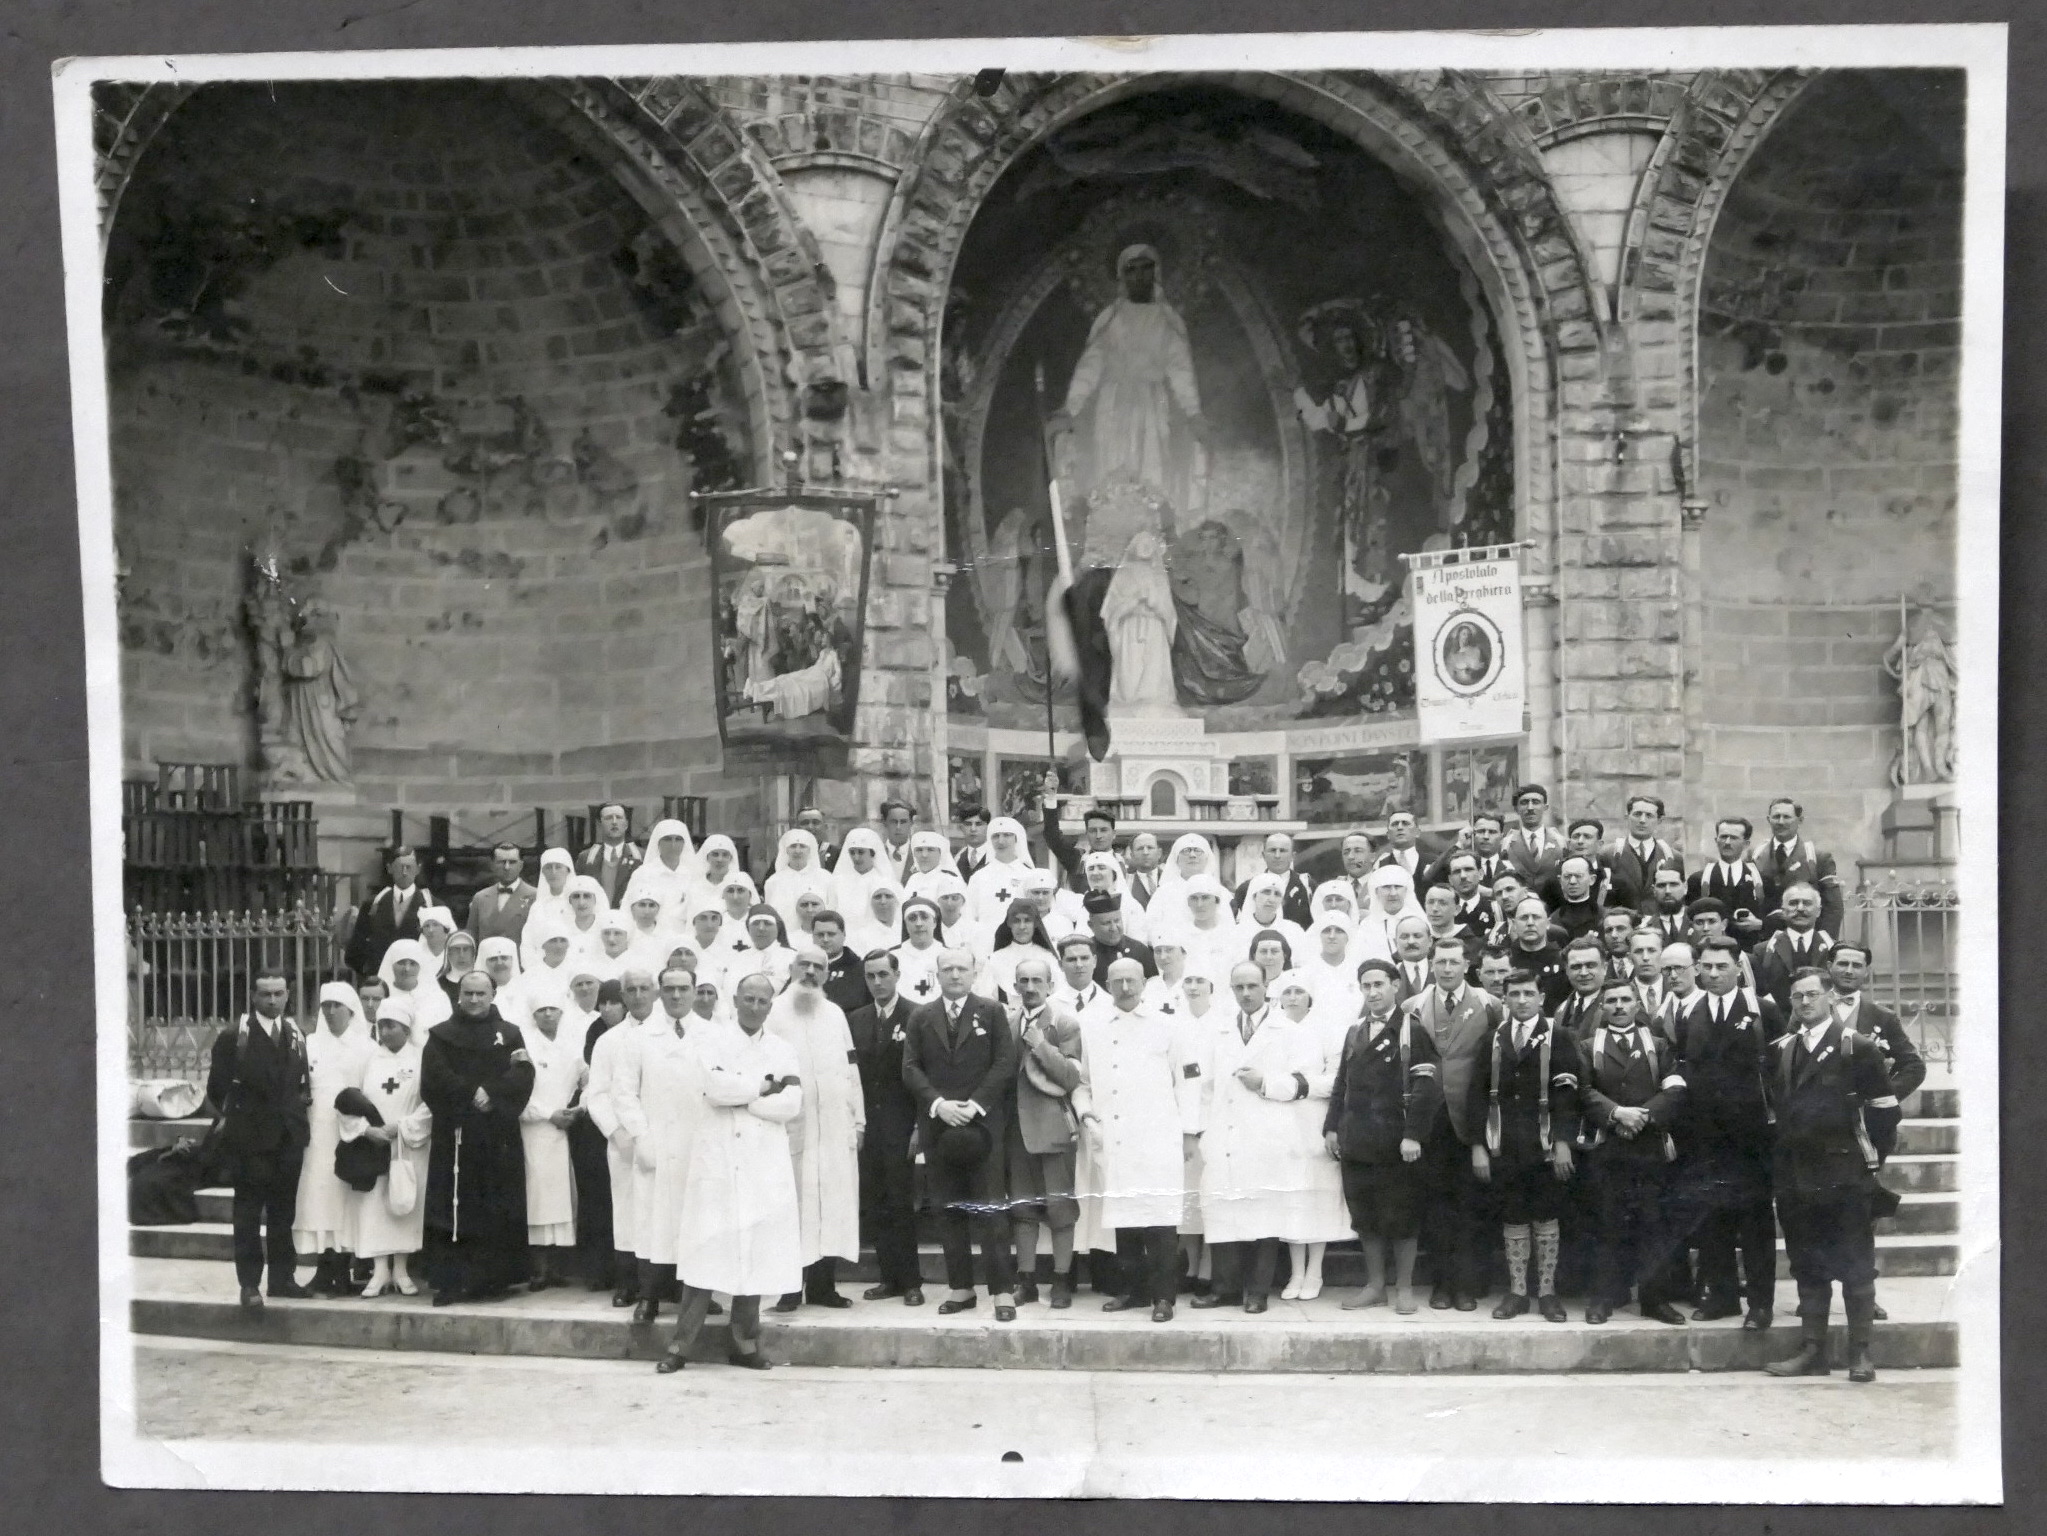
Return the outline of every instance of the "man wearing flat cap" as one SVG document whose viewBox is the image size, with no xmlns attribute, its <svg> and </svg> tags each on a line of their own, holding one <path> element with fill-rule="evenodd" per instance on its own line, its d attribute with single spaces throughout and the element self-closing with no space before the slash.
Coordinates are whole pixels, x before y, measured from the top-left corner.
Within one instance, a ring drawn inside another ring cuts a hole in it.
<svg viewBox="0 0 2047 1536">
<path fill-rule="evenodd" d="M 1122 899 L 1120 893 L 1109 891 L 1091 891 L 1083 901 L 1096 958 L 1094 974 L 1097 985 L 1106 987 L 1110 965 L 1119 958 L 1128 958 L 1138 963 L 1147 979 L 1158 974 L 1154 956 L 1148 945 L 1127 936 L 1124 930 Z"/>
</svg>

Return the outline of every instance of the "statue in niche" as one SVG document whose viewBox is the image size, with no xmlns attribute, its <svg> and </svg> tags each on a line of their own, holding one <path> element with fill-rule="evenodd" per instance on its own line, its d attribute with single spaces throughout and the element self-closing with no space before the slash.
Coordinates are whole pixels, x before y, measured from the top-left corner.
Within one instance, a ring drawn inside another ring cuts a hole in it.
<svg viewBox="0 0 2047 1536">
<path fill-rule="evenodd" d="M 1924 607 L 1906 616 L 1901 602 L 1901 632 L 1883 658 L 1884 670 L 1900 684 L 1902 742 L 1891 773 L 1893 784 L 1952 783 L 1955 770 L 1954 715 L 1958 675 L 1951 645 L 1935 612 Z"/>
<path fill-rule="evenodd" d="M 1090 509 L 1098 492 L 1118 481 L 1150 487 L 1181 515 L 1199 513 L 1205 498 L 1207 424 L 1202 412 L 1185 320 L 1164 297 L 1158 252 L 1148 244 L 1132 244 L 1119 253 L 1116 266 L 1120 295 L 1094 318 L 1086 346 L 1070 380 L 1062 409 L 1049 424 L 1059 451 L 1060 478 L 1073 485 Z"/>
<path fill-rule="evenodd" d="M 1164 540 L 1158 532 L 1145 531 L 1133 537 L 1104 594 L 1101 615 L 1114 663 L 1109 702 L 1115 713 L 1140 716 L 1176 716 L 1180 714 L 1175 684 L 1178 613 Z"/>
<path fill-rule="evenodd" d="M 1343 545 L 1342 591 L 1347 623 L 1370 622 L 1362 616 L 1382 604 L 1399 579 L 1385 535 L 1387 493 L 1377 471 L 1375 412 L 1391 389 L 1390 369 L 1379 327 L 1354 300 L 1334 300 L 1311 309 L 1302 319 L 1300 333 L 1305 345 L 1328 354 L 1336 375 L 1327 393 L 1318 399 L 1304 386 L 1296 386 L 1293 398 L 1304 427 L 1335 437 L 1339 459 L 1338 521 Z"/>
<path fill-rule="evenodd" d="M 351 776 L 346 730 L 358 715 L 360 698 L 335 641 L 336 615 L 325 606 L 301 601 L 290 589 L 275 552 L 252 559 L 250 589 L 244 604 L 245 620 L 254 646 L 256 726 L 260 761 L 273 784 L 350 783 Z"/>
</svg>

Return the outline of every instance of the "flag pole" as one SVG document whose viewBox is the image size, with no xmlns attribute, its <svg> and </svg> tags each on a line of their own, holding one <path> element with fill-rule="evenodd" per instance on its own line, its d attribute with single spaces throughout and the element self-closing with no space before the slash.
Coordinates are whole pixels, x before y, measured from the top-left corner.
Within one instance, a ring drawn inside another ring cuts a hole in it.
<svg viewBox="0 0 2047 1536">
<path fill-rule="evenodd" d="M 1056 774 L 1057 755 L 1054 726 L 1054 681 L 1078 678 L 1078 657 L 1070 627 L 1065 620 L 1064 596 L 1074 580 L 1066 533 L 1062 498 L 1046 409 L 1044 364 L 1041 359 L 1034 366 L 1033 382 L 1040 437 L 1041 462 L 1047 488 L 1052 519 L 1057 571 L 1047 588 L 1044 603 L 1046 646 L 1046 714 L 1048 773 Z"/>
</svg>

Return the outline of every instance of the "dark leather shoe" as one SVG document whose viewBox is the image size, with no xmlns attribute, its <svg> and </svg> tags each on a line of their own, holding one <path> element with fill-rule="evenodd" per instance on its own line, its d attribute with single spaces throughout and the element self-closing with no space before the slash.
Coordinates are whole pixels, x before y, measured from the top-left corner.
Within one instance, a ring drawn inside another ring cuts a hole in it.
<svg viewBox="0 0 2047 1536">
<path fill-rule="evenodd" d="M 670 1374 L 683 1370 L 686 1364 L 685 1357 L 681 1351 L 671 1348 L 665 1352 L 656 1365 L 657 1374 Z"/>
<path fill-rule="evenodd" d="M 1880 1305 L 1873 1305 L 1872 1318 L 1876 1321 L 1884 1321 L 1888 1319 L 1888 1315 L 1884 1308 Z"/>
<path fill-rule="evenodd" d="M 994 1305 L 994 1319 L 999 1322 L 1013 1322 L 1016 1317 L 1016 1310 L 1014 1305 L 1009 1302 L 1005 1301 Z"/>
<path fill-rule="evenodd" d="M 1117 1312 L 1138 1308 L 1146 1304 L 1136 1297 L 1126 1295 L 1112 1298 L 1102 1303 L 1101 1309 L 1105 1312 Z"/>
<path fill-rule="evenodd" d="M 1264 1296 L 1250 1296 L 1244 1301 L 1243 1308 L 1247 1314 L 1262 1314 L 1268 1310 L 1268 1298 Z"/>
<path fill-rule="evenodd" d="M 1476 1298 L 1461 1292 L 1453 1292 L 1452 1303 L 1455 1310 L 1468 1312 L 1476 1310 Z"/>
<path fill-rule="evenodd" d="M 1196 1309 L 1209 1309 L 1241 1306 L 1244 1300 L 1241 1296 L 1234 1296 L 1212 1290 L 1209 1294 L 1195 1296 L 1188 1305 Z"/>
<path fill-rule="evenodd" d="M 1065 1310 L 1071 1307 L 1073 1300 L 1073 1289 L 1070 1283 L 1054 1279 L 1050 1287 L 1048 1304 L 1051 1309 Z"/>
<path fill-rule="evenodd" d="M 788 1293 L 783 1295 L 771 1306 L 770 1310 L 777 1313 L 792 1313 L 798 1310 L 803 1303 L 802 1293 Z"/>
<path fill-rule="evenodd" d="M 1034 1304 L 1040 1300 L 1039 1288 L 1034 1281 L 1022 1281 L 1015 1287 L 1014 1300 L 1017 1305 Z"/>
<path fill-rule="evenodd" d="M 1741 1324 L 1744 1331 L 1763 1331 L 1772 1327 L 1773 1313 L 1769 1306 L 1751 1307 Z"/>
<path fill-rule="evenodd" d="M 288 1281 L 281 1284 L 272 1284 L 267 1291 L 270 1299 L 287 1299 L 292 1300 L 315 1299 L 316 1292 L 293 1281 Z"/>
<path fill-rule="evenodd" d="M 1586 1323 L 1592 1325 L 1605 1324 L 1611 1319 L 1612 1308 L 1604 1303 L 1594 1303 L 1587 1306 L 1584 1317 Z"/>
<path fill-rule="evenodd" d="M 1847 1374 L 1850 1382 L 1861 1384 L 1872 1383 L 1877 1377 L 1866 1347 L 1851 1350 Z"/>
<path fill-rule="evenodd" d="M 851 1307 L 853 1303 L 851 1299 L 835 1291 L 823 1292 L 807 1299 L 808 1304 L 833 1309 L 842 1309 Z"/>
<path fill-rule="evenodd" d="M 441 1290 L 435 1293 L 431 1305 L 438 1308 L 460 1303 L 469 1299 L 464 1291 L 450 1288 Z"/>
<path fill-rule="evenodd" d="M 651 1324 L 657 1320 L 659 1311 L 659 1302 L 651 1298 L 644 1298 L 636 1306 L 631 1321 L 635 1324 Z"/>
<path fill-rule="evenodd" d="M 897 1298 L 906 1294 L 903 1289 L 883 1284 L 878 1284 L 862 1292 L 862 1300 L 875 1301 Z"/>
<path fill-rule="evenodd" d="M 725 1315 L 725 1308 L 721 1304 L 712 1299 L 707 1306 L 707 1316 L 716 1317 Z M 674 1298 L 679 1304 L 679 1297 Z"/>
<path fill-rule="evenodd" d="M 764 1351 L 757 1349 L 749 1353 L 742 1353 L 735 1351 L 728 1353 L 728 1363 L 738 1367 L 758 1371 L 765 1371 L 771 1369 L 772 1363 L 765 1355 Z"/>
<path fill-rule="evenodd" d="M 1151 1312 L 1151 1321 L 1155 1323 L 1162 1323 L 1171 1321 L 1175 1313 L 1174 1305 L 1169 1302 L 1160 1302 L 1153 1305 Z"/>
<path fill-rule="evenodd" d="M 1508 1292 L 1493 1310 L 1492 1317 L 1498 1320 L 1508 1320 L 1525 1314 L 1529 1309 L 1529 1298 L 1523 1293 Z"/>
<path fill-rule="evenodd" d="M 1691 1312 L 1691 1321 L 1707 1322 L 1719 1320 L 1741 1314 L 1741 1309 L 1737 1303 L 1710 1296 Z"/>
<path fill-rule="evenodd" d="M 976 1295 L 961 1299 L 948 1299 L 938 1304 L 936 1311 L 940 1315 L 951 1315 L 975 1309 L 978 1303 Z"/>
<path fill-rule="evenodd" d="M 1453 1299 L 1450 1291 L 1446 1286 L 1439 1284 L 1432 1289 L 1428 1304 L 1432 1310 L 1450 1310 L 1453 1305 Z"/>
<path fill-rule="evenodd" d="M 1645 1319 L 1657 1321 L 1669 1325 L 1683 1326 L 1686 1320 L 1683 1314 L 1670 1302 L 1661 1302 L 1652 1306 L 1644 1307 L 1641 1312 Z"/>
<path fill-rule="evenodd" d="M 906 1290 L 902 1293 L 904 1304 L 908 1306 L 921 1306 L 925 1304 L 925 1298 L 922 1289 L 914 1287 Z"/>
<path fill-rule="evenodd" d="M 1824 1345 L 1808 1341 L 1793 1355 L 1784 1359 L 1768 1362 L 1763 1368 L 1766 1374 L 1782 1378 L 1806 1376 L 1823 1376 L 1829 1374 L 1830 1369 Z"/>
<path fill-rule="evenodd" d="M 263 1297 L 256 1287 L 241 1287 L 240 1292 L 240 1306 L 247 1313 L 259 1315 L 263 1312 L 264 1306 Z"/>
<path fill-rule="evenodd" d="M 1560 1298 L 1552 1292 L 1538 1297 L 1536 1301 L 1537 1308 L 1545 1321 L 1553 1323 L 1563 1323 L 1568 1321 L 1568 1315 Z"/>
<path fill-rule="evenodd" d="M 635 1305 L 638 1300 L 637 1290 L 627 1287 L 621 1287 L 613 1291 L 610 1304 L 615 1308 L 622 1308 Z"/>
</svg>

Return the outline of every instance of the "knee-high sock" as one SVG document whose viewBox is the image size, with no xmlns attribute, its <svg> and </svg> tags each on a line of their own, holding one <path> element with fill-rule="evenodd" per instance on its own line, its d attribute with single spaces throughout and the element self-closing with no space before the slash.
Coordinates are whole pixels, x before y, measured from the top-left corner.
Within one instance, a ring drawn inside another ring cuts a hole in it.
<svg viewBox="0 0 2047 1536">
<path fill-rule="evenodd" d="M 1506 1224 L 1503 1228 L 1505 1253 L 1508 1272 L 1508 1291 L 1526 1296 L 1529 1263 L 1531 1255 L 1531 1233 L 1527 1224 Z"/>
<path fill-rule="evenodd" d="M 1074 1227 L 1071 1223 L 1061 1226 L 1053 1226 L 1051 1230 L 1052 1262 L 1054 1274 L 1070 1279 L 1074 1254 Z M 1020 1252 L 1017 1260 L 1020 1273 L 1035 1274 L 1036 1252 L 1035 1244 L 1027 1254 Z"/>
<path fill-rule="evenodd" d="M 1538 1295 L 1554 1294 L 1560 1247 L 1560 1226 L 1556 1218 L 1533 1223 L 1533 1243 L 1537 1267 Z"/>
</svg>

